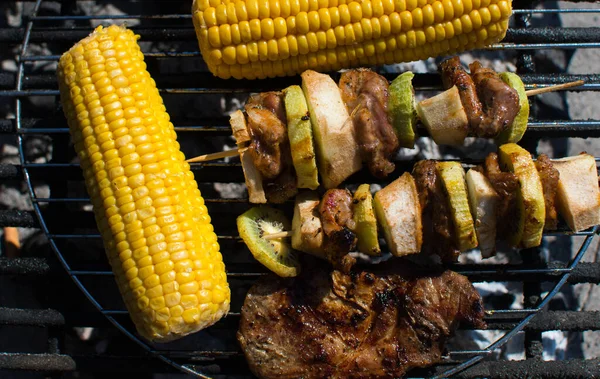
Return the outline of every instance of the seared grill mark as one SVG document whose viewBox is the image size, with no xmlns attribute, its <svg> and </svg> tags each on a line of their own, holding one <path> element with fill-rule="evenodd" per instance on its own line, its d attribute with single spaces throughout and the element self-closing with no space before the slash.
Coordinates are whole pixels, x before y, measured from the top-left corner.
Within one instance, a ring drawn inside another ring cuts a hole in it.
<svg viewBox="0 0 600 379">
<path fill-rule="evenodd" d="M 311 378 L 386 377 L 399 377 L 412 367 L 425 367 L 440 361 L 445 342 L 459 323 L 465 322 L 484 329 L 482 304 L 478 293 L 465 277 L 449 271 L 425 276 L 408 263 L 403 261 L 349 275 L 336 271 L 332 273 L 315 263 L 298 278 L 287 280 L 273 276 L 261 279 L 249 292 L 243 307 L 238 338 L 251 369 L 257 375 L 264 378 L 295 377 Z M 291 317 L 272 317 L 272 315 L 291 314 Z"/>
</svg>

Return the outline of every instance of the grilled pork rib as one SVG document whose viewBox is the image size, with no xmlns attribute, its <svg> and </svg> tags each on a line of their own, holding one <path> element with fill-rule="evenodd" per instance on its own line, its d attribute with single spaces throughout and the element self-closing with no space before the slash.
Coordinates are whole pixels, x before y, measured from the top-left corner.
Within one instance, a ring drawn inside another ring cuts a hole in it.
<svg viewBox="0 0 600 379">
<path fill-rule="evenodd" d="M 429 366 L 440 361 L 445 342 L 460 322 L 483 328 L 483 308 L 480 296 L 466 277 L 450 271 L 422 273 L 404 261 L 396 262 L 384 266 L 347 274 L 313 266 L 297 278 L 287 279 L 271 276 L 262 279 L 249 290 L 242 308 L 240 326 L 237 336 L 253 374 L 263 378 L 351 378 L 400 377 L 412 368 Z"/>
</svg>

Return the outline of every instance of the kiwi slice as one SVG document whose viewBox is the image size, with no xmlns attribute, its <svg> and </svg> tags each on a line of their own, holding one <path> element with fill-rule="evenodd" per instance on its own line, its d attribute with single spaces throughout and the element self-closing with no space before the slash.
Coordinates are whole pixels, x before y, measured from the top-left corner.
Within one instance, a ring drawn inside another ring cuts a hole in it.
<svg viewBox="0 0 600 379">
<path fill-rule="evenodd" d="M 526 150 L 514 143 L 509 143 L 499 146 L 499 159 L 502 166 L 516 175 L 519 181 L 520 187 L 518 191 L 517 206 L 519 214 L 519 219 L 512 222 L 517 222 L 515 230 L 509 238 L 510 243 L 516 247 L 530 248 L 540 245 L 545 222 L 545 203 L 541 181 L 537 170 L 530 153 Z"/>
<path fill-rule="evenodd" d="M 290 222 L 280 210 L 265 206 L 260 206 L 251 208 L 237 218 L 237 227 L 240 236 L 249 249 L 255 259 L 277 275 L 283 277 L 293 277 L 298 275 L 300 271 L 300 263 L 295 252 L 291 247 L 286 237 L 267 240 L 262 236 L 291 230 L 291 226 Z"/>
<path fill-rule="evenodd" d="M 306 99 L 300 86 L 293 85 L 283 90 L 284 100 L 288 125 L 288 133 L 293 163 L 297 176 L 297 184 L 298 188 L 303 188 L 316 189 L 319 185 L 315 149 L 313 139 L 312 127 Z"/>
<path fill-rule="evenodd" d="M 370 184 L 362 184 L 357 189 L 353 197 L 353 216 L 356 226 L 355 232 L 356 232 L 358 239 L 358 249 L 359 251 L 369 255 L 379 255 L 381 251 L 378 239 L 377 222 L 374 212 L 373 205 L 373 198 L 370 191 Z"/>
<path fill-rule="evenodd" d="M 470 209 L 465 180 L 465 173 L 460 163 L 448 161 L 447 162 L 437 162 L 437 169 L 447 194 L 455 230 L 455 237 L 458 243 L 458 247 L 461 252 L 469 250 L 478 246 L 478 242 L 473 219 Z"/>
<path fill-rule="evenodd" d="M 392 119 L 392 124 L 397 135 L 401 147 L 409 148 L 413 148 L 416 136 L 416 128 L 417 116 L 415 108 L 416 104 L 414 89 L 412 84 L 412 80 L 415 74 L 409 71 L 400 75 L 391 82 L 388 91 L 388 111 Z"/>
<path fill-rule="evenodd" d="M 520 141 L 527 128 L 527 126 L 529 115 L 529 102 L 526 94 L 524 85 L 520 78 L 516 73 L 504 72 L 499 75 L 501 79 L 518 93 L 520 109 L 511 125 L 510 125 L 495 138 L 497 144 L 516 143 Z"/>
</svg>

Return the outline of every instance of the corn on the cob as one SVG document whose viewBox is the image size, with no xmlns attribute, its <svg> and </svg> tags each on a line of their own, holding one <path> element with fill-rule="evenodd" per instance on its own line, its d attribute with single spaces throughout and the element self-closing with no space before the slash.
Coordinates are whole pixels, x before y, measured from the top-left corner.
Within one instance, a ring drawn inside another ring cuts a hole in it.
<svg viewBox="0 0 600 379">
<path fill-rule="evenodd" d="M 202 54 L 211 72 L 221 78 L 244 78 L 251 79 L 299 74 L 307 69 L 326 71 L 352 67 L 413 61 L 481 47 L 497 42 L 504 38 L 512 10 L 511 0 L 268 0 L 195 0 L 192 9 L 194 25 Z"/>
<path fill-rule="evenodd" d="M 91 199 L 97 224 L 102 235 L 105 248 L 126 306 L 140 334 L 150 340 L 166 342 L 199 330 L 214 323 L 228 312 L 230 300 L 230 292 L 217 238 L 201 194 L 176 140 L 176 134 L 154 82 L 147 71 L 143 55 L 137 43 L 138 36 L 123 27 L 111 26 L 107 28 L 98 27 L 92 34 L 75 45 L 60 58 L 57 74 L 63 107 L 84 175 L 86 187 Z"/>
</svg>

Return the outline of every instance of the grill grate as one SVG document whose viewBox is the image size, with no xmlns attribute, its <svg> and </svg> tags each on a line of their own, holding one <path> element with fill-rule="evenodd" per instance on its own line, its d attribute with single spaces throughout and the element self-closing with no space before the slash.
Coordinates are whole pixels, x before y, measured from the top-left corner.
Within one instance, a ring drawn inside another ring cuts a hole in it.
<svg viewBox="0 0 600 379">
<path fill-rule="evenodd" d="M 192 68 L 193 74 L 153 74 L 167 103 L 195 97 L 201 99 L 282 88 L 299 80 L 294 78 L 259 81 L 221 81 L 207 72 L 197 49 L 191 19 L 188 14 L 151 15 L 139 13 L 150 8 L 151 1 L 144 2 L 146 9 L 137 3 L 127 3 L 134 11 L 128 15 L 83 16 L 73 13 L 75 1 L 61 2 L 62 15 L 41 15 L 42 0 L 36 0 L 22 28 L 0 28 L 0 43 L 20 45 L 17 74 L 0 73 L 0 98 L 14 98 L 15 120 L 0 120 L 0 134 L 16 134 L 21 165 L 0 165 L 0 180 L 25 180 L 32 201 L 33 211 L 0 210 L 0 226 L 34 227 L 43 231 L 59 262 L 41 257 L 11 259 L 0 258 L 0 275 L 45 278 L 68 273 L 96 310 L 84 313 L 0 308 L 0 325 L 62 328 L 68 325 L 103 327 L 112 324 L 148 354 L 133 355 L 62 355 L 56 344 L 56 336 L 51 332 L 48 353 L 40 354 L 0 353 L 0 368 L 57 372 L 77 370 L 99 372 L 163 372 L 170 366 L 195 376 L 206 377 L 215 374 L 250 375 L 235 340 L 239 312 L 246 290 L 265 270 L 253 260 L 237 235 L 234 219 L 250 206 L 245 198 L 221 198 L 211 185 L 216 182 L 244 182 L 239 163 L 219 162 L 192 165 L 218 234 L 232 289 L 232 310 L 226 318 L 211 328 L 172 344 L 149 344 L 137 336 L 121 301 L 104 254 L 91 212 L 82 207 L 90 203 L 82 189 L 81 171 L 74 161 L 65 121 L 59 108 L 56 80 L 52 74 L 38 72 L 34 67 L 41 64 L 50 64 L 58 60 L 58 53 L 90 32 L 89 21 L 107 21 L 141 22 L 141 26 L 132 28 L 145 40 L 155 43 L 151 51 L 144 47 L 150 72 L 160 72 L 162 61 L 177 60 Z M 577 331 L 600 330 L 600 312 L 550 311 L 547 306 L 565 284 L 600 283 L 600 263 L 579 263 L 599 229 L 570 234 L 564 229 L 545 235 L 561 238 L 579 236 L 583 241 L 576 255 L 567 262 L 540 260 L 539 248 L 522 251 L 522 264 L 454 264 L 449 267 L 476 282 L 521 282 L 524 295 L 523 310 L 498 308 L 487 312 L 488 329 L 503 331 L 495 342 L 480 350 L 455 349 L 449 352 L 441 364 L 429 369 L 411 371 L 410 375 L 441 377 L 588 377 L 600 375 L 600 360 L 541 361 L 541 333 L 550 330 Z M 571 28 L 531 27 L 529 19 L 533 14 L 600 13 L 600 9 L 532 9 L 536 4 L 515 0 L 514 25 L 503 42 L 485 50 L 505 51 L 513 55 L 527 89 L 583 79 L 587 83 L 575 91 L 600 91 L 600 74 L 577 75 L 537 72 L 533 59 L 534 49 L 600 48 L 600 28 Z M 205 153 L 214 151 L 213 141 L 230 135 L 227 118 L 203 114 L 199 108 L 195 115 L 173 120 L 178 134 L 185 152 Z M 600 120 L 552 120 L 534 119 L 530 124 L 524 143 L 530 145 L 543 138 L 600 137 Z M 25 145 L 30 137 L 40 135 L 52 139 L 54 155 L 48 163 L 38 163 L 26 158 Z M 525 335 L 526 361 L 493 361 L 493 352 L 521 332 Z M 437 90 L 442 86 L 436 74 L 416 74 L 414 81 L 417 92 Z M 31 99 L 51 101 L 50 112 L 40 113 L 31 103 Z M 41 181 L 51 187 L 51 198 L 39 197 L 34 188 Z M 413 161 L 399 161 L 391 179 L 412 167 Z M 46 43 L 53 47 L 51 53 L 43 54 L 31 49 L 33 43 Z M 350 178 L 352 183 L 373 181 L 365 172 Z M 461 159 L 465 167 L 480 163 L 479 159 Z M 542 297 L 542 282 L 553 284 Z M 163 47 L 174 43 L 179 44 L 176 52 Z M 289 211 L 290 203 L 282 206 Z M 159 365 L 159 359 L 169 366 Z"/>
</svg>

